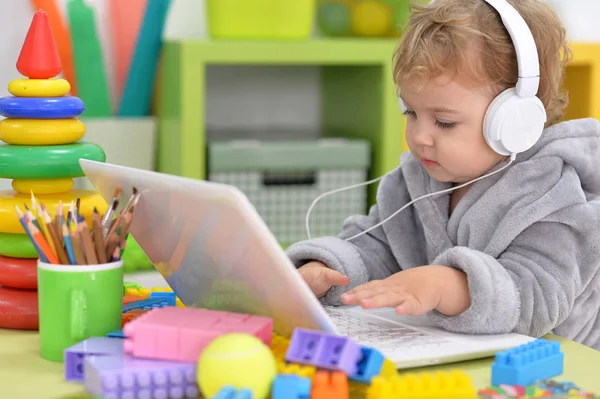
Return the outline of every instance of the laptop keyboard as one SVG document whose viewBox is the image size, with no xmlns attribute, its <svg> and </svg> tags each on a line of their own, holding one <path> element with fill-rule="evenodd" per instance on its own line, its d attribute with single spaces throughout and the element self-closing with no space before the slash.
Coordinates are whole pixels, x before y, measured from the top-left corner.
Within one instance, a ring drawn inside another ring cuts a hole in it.
<svg viewBox="0 0 600 399">
<path fill-rule="evenodd" d="M 403 349 L 403 347 L 408 346 L 412 349 L 435 346 L 438 346 L 448 342 L 448 340 L 421 330 L 401 324 L 392 323 L 385 320 L 371 317 L 367 315 L 355 315 L 347 311 L 343 311 L 335 310 L 335 308 L 325 307 L 326 311 L 336 326 L 341 335 L 352 337 L 362 344 L 368 346 L 384 351 Z"/>
</svg>

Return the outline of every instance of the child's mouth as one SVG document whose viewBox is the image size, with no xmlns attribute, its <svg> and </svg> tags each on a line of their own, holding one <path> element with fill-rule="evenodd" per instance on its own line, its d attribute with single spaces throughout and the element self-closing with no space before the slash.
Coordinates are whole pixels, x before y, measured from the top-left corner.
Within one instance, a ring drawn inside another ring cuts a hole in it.
<svg viewBox="0 0 600 399">
<path fill-rule="evenodd" d="M 421 157 L 420 161 L 424 167 L 428 168 L 432 168 L 440 165 L 436 162 L 428 159 L 422 158 Z"/>
</svg>

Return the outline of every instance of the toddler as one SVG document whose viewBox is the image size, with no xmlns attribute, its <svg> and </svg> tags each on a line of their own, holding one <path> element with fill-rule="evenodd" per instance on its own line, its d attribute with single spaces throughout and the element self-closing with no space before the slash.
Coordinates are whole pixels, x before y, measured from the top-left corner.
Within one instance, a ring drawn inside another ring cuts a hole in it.
<svg viewBox="0 0 600 399">
<path fill-rule="evenodd" d="M 327 305 L 359 305 L 365 308 L 394 307 L 399 314 L 428 315 L 439 327 L 455 332 L 477 334 L 515 332 L 537 337 L 551 332 L 600 350 L 600 158 L 600 123 L 594 118 L 560 122 L 568 98 L 561 90 L 564 69 L 569 56 L 564 30 L 556 13 L 540 0 L 508 0 L 529 27 L 537 48 L 540 75 L 537 96 L 547 118 L 542 132 L 524 152 L 509 153 L 484 135 L 488 107 L 499 93 L 516 85 L 520 68 L 513 43 L 496 9 L 483 0 L 438 0 L 426 6 L 415 5 L 394 59 L 394 76 L 406 122 L 406 138 L 411 153 L 402 165 L 385 176 L 378 187 L 377 201 L 368 214 L 348 217 L 338 237 L 321 237 L 293 244 L 286 252 L 315 294 Z M 522 122 L 523 117 L 516 111 L 513 119 L 507 117 L 505 129 L 518 139 L 528 141 L 524 131 L 510 131 L 511 121 Z M 394 216 L 399 209 L 421 196 L 447 190 L 417 201 Z"/>
</svg>

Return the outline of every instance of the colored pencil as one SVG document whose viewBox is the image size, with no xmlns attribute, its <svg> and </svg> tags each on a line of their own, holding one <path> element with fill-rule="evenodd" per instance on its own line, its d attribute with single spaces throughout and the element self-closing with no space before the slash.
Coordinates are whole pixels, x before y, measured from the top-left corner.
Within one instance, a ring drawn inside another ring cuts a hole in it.
<svg viewBox="0 0 600 399">
<path fill-rule="evenodd" d="M 66 224 L 63 219 L 61 229 L 62 234 L 65 245 L 66 250 L 69 257 L 70 263 L 73 265 L 77 264 L 75 256 L 70 238 L 68 229 Z"/>
<path fill-rule="evenodd" d="M 78 226 L 79 237 L 82 241 L 85 254 L 85 259 L 86 257 L 87 264 L 98 264 L 98 261 L 95 250 L 94 245 L 91 238 L 89 229 L 86 221 L 84 219 Z"/>
<path fill-rule="evenodd" d="M 38 228 L 34 225 L 32 221 L 29 221 L 27 226 L 33 238 L 39 246 L 44 255 L 48 261 L 48 263 L 55 264 L 61 264 L 56 256 L 51 250 L 47 242 L 43 236 Z"/>
<path fill-rule="evenodd" d="M 106 263 L 107 259 L 105 252 L 104 236 L 102 231 L 100 215 L 95 207 L 94 212 L 92 220 L 92 232 L 94 240 L 96 255 L 98 259 L 99 263 Z"/>
<path fill-rule="evenodd" d="M 69 229 L 69 237 L 71 241 L 71 244 L 75 259 L 75 263 L 78 265 L 86 265 L 86 260 L 84 254 L 82 251 L 82 244 L 79 236 L 77 231 L 72 223 Z"/>
<path fill-rule="evenodd" d="M 35 249 L 38 254 L 38 255 L 42 261 L 47 263 L 48 261 L 46 257 L 44 255 L 41 249 L 37 243 L 33 238 L 27 226 L 27 222 L 25 216 L 19 207 L 15 204 L 14 206 L 18 216 L 18 218 L 25 232 Z"/>
<path fill-rule="evenodd" d="M 54 221 L 56 230 L 59 236 L 60 245 L 64 245 L 63 239 L 61 232 L 62 232 L 63 214 L 63 207 L 62 200 L 59 200 L 59 202 L 56 210 L 55 217 Z"/>
<path fill-rule="evenodd" d="M 45 209 L 42 209 L 44 221 L 48 231 L 52 237 L 52 239 L 55 243 L 59 243 L 55 247 L 56 253 L 62 265 L 63 264 L 70 264 L 68 256 L 65 250 L 60 243 L 59 237 L 60 234 L 56 231 L 50 215 Z"/>
<path fill-rule="evenodd" d="M 81 214 L 82 199 L 78 198 L 69 204 L 66 218 L 63 202 L 59 201 L 53 218 L 45 205 L 41 202 L 31 192 L 31 205 L 24 204 L 24 212 L 15 204 L 15 210 L 24 231 L 34 247 L 41 261 L 48 263 L 64 265 L 93 265 L 120 260 L 126 245 L 129 232 L 140 195 L 134 187 L 133 193 L 122 210 L 115 215 L 114 211 L 117 207 L 121 190 L 115 190 L 115 198 L 111 201 L 112 205 L 104 216 L 94 207 L 90 224 Z M 107 220 L 109 228 L 105 236 L 105 228 L 102 224 L 103 220 Z M 112 209 L 112 216 L 108 219 L 106 214 L 111 214 Z"/>
<path fill-rule="evenodd" d="M 46 223 L 44 216 L 44 214 L 39 204 L 37 206 L 37 210 L 36 221 L 37 219 L 39 226 L 40 224 L 40 229 L 42 233 L 46 239 L 52 251 L 56 256 L 57 254 L 57 250 L 52 237 Z"/>
</svg>

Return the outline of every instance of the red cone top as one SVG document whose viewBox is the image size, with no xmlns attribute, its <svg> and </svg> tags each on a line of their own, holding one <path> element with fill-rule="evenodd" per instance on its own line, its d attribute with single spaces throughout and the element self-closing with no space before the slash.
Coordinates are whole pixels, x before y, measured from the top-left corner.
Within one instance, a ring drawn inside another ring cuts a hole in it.
<svg viewBox="0 0 600 399">
<path fill-rule="evenodd" d="M 40 10 L 35 13 L 31 24 L 23 45 L 16 65 L 19 72 L 24 76 L 33 79 L 48 79 L 56 76 L 62 71 L 62 66 L 58 50 L 54 38 L 48 16 L 44 11 Z"/>
</svg>

